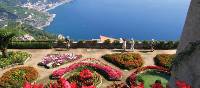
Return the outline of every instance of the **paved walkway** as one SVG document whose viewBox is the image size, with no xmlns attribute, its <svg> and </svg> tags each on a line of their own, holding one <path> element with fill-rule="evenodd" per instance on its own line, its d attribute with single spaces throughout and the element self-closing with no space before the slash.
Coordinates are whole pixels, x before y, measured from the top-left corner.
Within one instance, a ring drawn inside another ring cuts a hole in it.
<svg viewBox="0 0 200 88">
<path fill-rule="evenodd" d="M 37 65 L 42 59 L 45 55 L 49 54 L 53 54 L 57 53 L 59 54 L 66 53 L 70 53 L 79 54 L 83 55 L 83 58 L 94 58 L 98 59 L 107 64 L 113 67 L 114 68 L 121 70 L 122 69 L 120 69 L 114 65 L 110 63 L 109 63 L 100 57 L 106 54 L 117 53 L 112 50 L 104 49 L 72 49 L 68 51 L 57 51 L 53 49 L 21 49 L 19 50 L 13 50 L 16 51 L 24 51 L 28 52 L 33 55 L 32 56 L 31 59 L 27 61 L 28 62 L 23 65 L 26 66 L 30 66 L 35 67 L 38 71 L 40 75 L 39 79 L 37 80 L 42 80 L 48 78 L 54 70 L 64 67 L 68 66 L 76 62 L 80 61 L 80 60 L 63 65 L 57 68 L 51 69 L 46 69 L 42 67 L 38 67 Z M 142 56 L 144 60 L 144 66 L 153 65 L 154 65 L 153 57 L 154 57 L 158 54 L 163 54 L 161 53 L 170 54 L 175 54 L 176 52 L 176 50 L 157 50 L 153 52 L 149 52 L 146 50 L 137 50 L 134 52 L 140 53 Z M 126 78 L 135 70 L 125 71 L 122 70 L 122 71 L 124 74 L 123 75 L 122 82 L 125 82 Z M 101 86 L 101 88 L 105 88 L 108 85 L 114 83 L 109 81 L 108 81 L 103 78 L 103 84 L 105 84 Z M 7 68 L 9 69 L 0 70 L 0 76 L 2 76 L 2 74 L 12 68 Z M 16 67 L 18 67 L 17 65 Z"/>
</svg>

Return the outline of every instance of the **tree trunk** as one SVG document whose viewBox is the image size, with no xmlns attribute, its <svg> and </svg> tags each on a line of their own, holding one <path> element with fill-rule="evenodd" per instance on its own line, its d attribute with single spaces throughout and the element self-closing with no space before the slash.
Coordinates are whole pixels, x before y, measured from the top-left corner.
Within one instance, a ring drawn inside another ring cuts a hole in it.
<svg viewBox="0 0 200 88">
<path fill-rule="evenodd" d="M 4 48 L 0 51 L 2 51 L 2 54 L 3 58 L 7 58 L 8 56 L 7 48 Z"/>
</svg>

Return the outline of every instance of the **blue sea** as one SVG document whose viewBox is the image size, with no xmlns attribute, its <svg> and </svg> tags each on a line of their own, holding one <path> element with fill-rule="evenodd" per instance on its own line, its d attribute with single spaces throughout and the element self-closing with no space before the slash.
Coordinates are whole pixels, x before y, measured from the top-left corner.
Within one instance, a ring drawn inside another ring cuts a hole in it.
<svg viewBox="0 0 200 88">
<path fill-rule="evenodd" d="M 49 11 L 51 13 L 56 15 L 53 22 L 49 26 L 45 28 L 45 32 L 46 31 L 58 34 L 62 34 L 65 36 L 71 36 L 69 37 L 76 40 L 89 39 L 94 39 L 99 38 L 100 35 L 103 35 L 116 38 L 124 38 L 128 39 L 133 38 L 136 40 L 148 40 L 152 39 L 161 40 L 179 40 L 185 21 L 190 2 L 190 0 L 75 0 L 70 3 L 67 3 Z"/>
</svg>

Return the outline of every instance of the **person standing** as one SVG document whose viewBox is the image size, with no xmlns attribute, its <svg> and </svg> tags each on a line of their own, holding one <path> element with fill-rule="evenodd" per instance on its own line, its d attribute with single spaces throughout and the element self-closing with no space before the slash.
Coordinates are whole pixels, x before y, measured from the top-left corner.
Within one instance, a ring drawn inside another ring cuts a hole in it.
<svg viewBox="0 0 200 88">
<path fill-rule="evenodd" d="M 127 40 L 123 39 L 123 43 L 122 48 L 125 52 L 126 50 L 126 41 Z"/>
<path fill-rule="evenodd" d="M 133 38 L 132 37 L 130 42 L 131 44 L 131 48 L 130 48 L 133 52 L 134 50 L 134 48 L 135 42 Z"/>
<path fill-rule="evenodd" d="M 155 41 L 156 40 L 152 39 L 151 44 L 151 50 L 153 53 L 154 49 L 154 45 Z"/>
<path fill-rule="evenodd" d="M 70 42 L 70 37 L 68 35 L 65 40 L 66 42 L 67 49 L 69 49 L 71 45 L 70 44 L 71 40 Z"/>
</svg>

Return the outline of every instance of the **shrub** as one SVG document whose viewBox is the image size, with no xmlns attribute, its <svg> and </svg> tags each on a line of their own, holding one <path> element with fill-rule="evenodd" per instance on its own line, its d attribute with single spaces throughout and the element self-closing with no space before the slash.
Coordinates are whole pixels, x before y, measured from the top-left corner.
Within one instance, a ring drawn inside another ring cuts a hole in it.
<svg viewBox="0 0 200 88">
<path fill-rule="evenodd" d="M 175 56 L 175 54 L 159 54 L 155 56 L 154 59 L 155 64 L 159 66 L 163 66 L 162 67 L 170 69 L 172 65 L 172 61 L 174 60 Z"/>
<path fill-rule="evenodd" d="M 23 64 L 26 59 L 32 56 L 26 52 L 23 52 L 19 51 L 17 52 L 9 52 L 9 57 L 7 58 L 1 58 L 1 54 L 0 57 L 0 61 L 1 59 L 0 64 L 0 68 L 3 68 L 9 65 L 16 64 Z"/>
<path fill-rule="evenodd" d="M 28 67 L 28 66 L 26 67 L 20 67 L 14 68 L 4 73 L 2 77 L 0 79 L 0 87 L 3 88 L 21 88 L 23 84 L 25 81 L 32 82 L 38 78 L 38 73 L 36 69 L 32 67 Z"/>
<path fill-rule="evenodd" d="M 114 54 L 107 54 L 102 57 L 103 58 L 108 61 L 114 64 L 123 69 L 127 69 L 129 70 L 140 67 L 143 65 L 143 61 L 141 55 L 137 53 L 118 53 Z"/>
<path fill-rule="evenodd" d="M 53 45 L 52 41 L 18 41 L 14 42 L 11 42 L 13 43 L 9 44 L 8 48 L 15 49 L 49 49 L 53 47 Z"/>
</svg>

